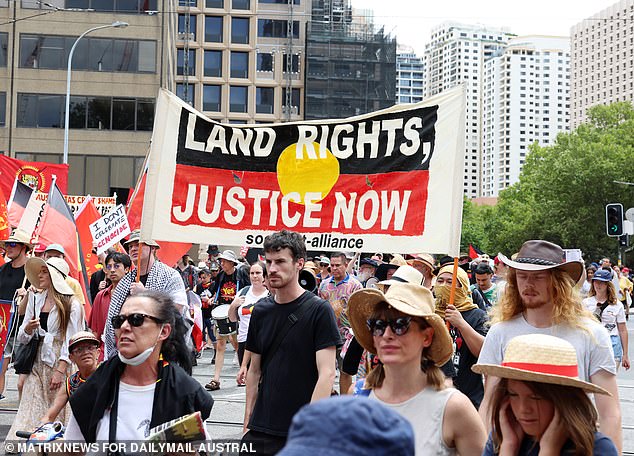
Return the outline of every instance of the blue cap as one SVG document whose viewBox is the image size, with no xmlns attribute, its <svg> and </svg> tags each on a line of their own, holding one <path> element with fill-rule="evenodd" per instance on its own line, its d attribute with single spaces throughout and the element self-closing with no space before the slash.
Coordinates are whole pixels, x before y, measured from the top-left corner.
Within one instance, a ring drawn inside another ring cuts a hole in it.
<svg viewBox="0 0 634 456">
<path fill-rule="evenodd" d="M 369 455 L 374 456 L 415 454 L 414 433 L 409 422 L 399 414 L 375 400 L 357 396 L 330 397 L 305 406 L 293 417 L 286 445 L 278 454 L 282 456 L 305 456 L 311 454 L 328 456 Z"/>
<path fill-rule="evenodd" d="M 370 258 L 362 258 L 360 261 L 360 266 L 364 265 L 368 265 L 373 267 L 376 268 L 378 267 L 378 262 Z"/>
<path fill-rule="evenodd" d="M 594 274 L 591 280 L 595 280 L 607 282 L 611 282 L 612 280 L 612 271 L 604 269 L 598 269 Z"/>
</svg>

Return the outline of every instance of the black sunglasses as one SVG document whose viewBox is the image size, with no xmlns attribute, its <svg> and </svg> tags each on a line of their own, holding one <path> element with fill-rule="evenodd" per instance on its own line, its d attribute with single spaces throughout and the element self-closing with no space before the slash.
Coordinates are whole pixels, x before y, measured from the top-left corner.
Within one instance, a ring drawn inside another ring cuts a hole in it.
<svg viewBox="0 0 634 456">
<path fill-rule="evenodd" d="M 5 242 L 5 246 L 13 248 L 15 247 L 25 245 L 23 244 L 18 242 L 8 241 L 10 242 Z"/>
<path fill-rule="evenodd" d="M 114 329 L 120 329 L 123 323 L 127 320 L 132 327 L 138 327 L 142 326 L 146 318 L 148 318 L 154 321 L 158 324 L 164 323 L 163 321 L 156 317 L 145 314 L 139 313 L 134 313 L 127 315 L 116 315 L 111 318 L 111 323 Z"/>
<path fill-rule="evenodd" d="M 401 317 L 394 320 L 370 319 L 367 320 L 367 325 L 373 336 L 379 337 L 383 336 L 388 326 L 389 326 L 394 334 L 398 336 L 401 336 L 407 333 L 412 319 L 411 317 Z"/>
</svg>

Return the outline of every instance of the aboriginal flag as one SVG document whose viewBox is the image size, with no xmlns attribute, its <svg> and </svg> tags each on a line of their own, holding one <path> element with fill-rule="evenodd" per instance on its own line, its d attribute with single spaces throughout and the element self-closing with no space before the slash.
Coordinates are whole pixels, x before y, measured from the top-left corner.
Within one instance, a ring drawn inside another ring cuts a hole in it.
<svg viewBox="0 0 634 456">
<path fill-rule="evenodd" d="M 10 226 L 14 227 L 18 226 L 31 197 L 33 193 L 33 189 L 16 178 L 13 187 L 8 204 L 8 213 Z"/>
</svg>

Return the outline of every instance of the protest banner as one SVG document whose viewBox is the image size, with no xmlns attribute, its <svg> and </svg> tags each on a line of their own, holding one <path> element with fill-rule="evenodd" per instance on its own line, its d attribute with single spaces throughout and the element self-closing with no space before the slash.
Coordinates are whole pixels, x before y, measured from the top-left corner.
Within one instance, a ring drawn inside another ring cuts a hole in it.
<svg viewBox="0 0 634 456">
<path fill-rule="evenodd" d="M 90 225 L 90 231 L 98 254 L 104 252 L 110 247 L 114 245 L 120 240 L 129 234 L 131 230 L 126 215 L 124 205 L 119 205 L 112 211 Z"/>
<path fill-rule="evenodd" d="M 161 90 L 158 98 L 141 225 L 141 237 L 147 239 L 207 243 L 211 240 L 219 244 L 254 247 L 261 246 L 265 236 L 273 231 L 288 229 L 303 233 L 308 249 L 324 251 L 342 250 L 446 253 L 457 255 L 459 250 L 463 189 L 464 141 L 464 90 L 458 87 L 419 104 L 395 106 L 381 111 L 346 119 L 310 121 L 248 126 L 224 125 L 208 118 L 166 90 Z"/>
</svg>

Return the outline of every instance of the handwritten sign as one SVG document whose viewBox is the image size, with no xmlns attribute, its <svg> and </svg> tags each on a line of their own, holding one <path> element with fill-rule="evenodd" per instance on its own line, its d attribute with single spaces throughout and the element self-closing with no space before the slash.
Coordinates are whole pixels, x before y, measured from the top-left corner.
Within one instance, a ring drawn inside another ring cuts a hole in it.
<svg viewBox="0 0 634 456">
<path fill-rule="evenodd" d="M 90 225 L 90 230 L 95 244 L 96 244 L 98 254 L 105 252 L 108 248 L 112 246 L 131 232 L 123 204 L 118 206 L 115 209 Z"/>
</svg>

